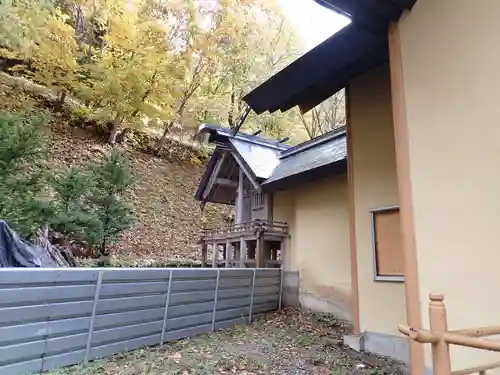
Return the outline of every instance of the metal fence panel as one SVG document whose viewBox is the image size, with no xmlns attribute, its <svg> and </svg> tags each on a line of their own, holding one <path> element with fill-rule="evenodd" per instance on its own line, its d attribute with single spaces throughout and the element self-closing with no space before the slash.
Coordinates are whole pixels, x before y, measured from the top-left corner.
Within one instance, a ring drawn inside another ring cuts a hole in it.
<svg viewBox="0 0 500 375">
<path fill-rule="evenodd" d="M 37 358 L 32 360 L 20 361 L 3 365 L 0 368 L 2 375 L 14 375 L 34 373 L 38 373 L 42 371 L 43 362 L 43 358 Z"/>
<path fill-rule="evenodd" d="M 277 309 L 280 301 L 281 278 L 279 269 L 130 269 L 0 269 L 0 375 L 35 373 L 111 355 L 121 352 L 206 333 L 246 322 L 257 315 Z"/>
<path fill-rule="evenodd" d="M 150 336 L 161 332 L 163 323 L 161 319 L 156 321 L 116 327 L 102 330 L 94 332 L 92 339 L 92 346 L 102 345 L 106 343 L 124 341 L 135 338 Z"/>
<path fill-rule="evenodd" d="M 165 295 L 151 295 L 149 296 L 138 296 L 118 298 L 114 298 L 100 299 L 97 308 L 96 313 L 98 314 L 118 312 L 122 311 L 139 310 L 155 308 L 164 308 L 165 300 Z"/>
<path fill-rule="evenodd" d="M 203 334 L 210 333 L 212 329 L 211 321 L 210 324 L 207 324 L 199 326 L 191 327 L 183 329 L 169 331 L 165 336 L 165 341 L 172 341 Z"/>
<path fill-rule="evenodd" d="M 19 288 L 0 289 L 0 301 L 4 301 L 12 306 L 25 305 L 38 302 L 44 302 L 42 303 L 52 302 L 74 300 L 80 300 L 91 299 L 95 293 L 95 285 L 89 285 L 67 286 L 59 286 L 55 285 L 39 287 L 33 287 L 23 288 L 21 294 Z"/>
<path fill-rule="evenodd" d="M 79 363 L 83 361 L 85 357 L 85 349 L 81 349 L 83 350 L 72 351 L 60 354 L 44 357 L 42 367 L 42 371 L 46 371 L 61 367 L 68 366 L 74 364 Z"/>
<path fill-rule="evenodd" d="M 90 353 L 90 359 L 100 358 L 115 354 L 121 352 L 133 350 L 145 346 L 152 346 L 158 344 L 160 341 L 160 334 L 158 334 L 142 337 L 131 339 L 129 340 L 106 344 L 101 346 L 92 347 Z"/>
<path fill-rule="evenodd" d="M 9 285 L 15 285 L 19 287 L 27 285 L 36 285 L 41 286 L 44 284 L 58 284 L 85 283 L 89 284 L 97 280 L 98 269 L 72 268 L 74 269 L 33 269 L 14 268 L 10 269 L 1 269 L 0 286 Z"/>
</svg>

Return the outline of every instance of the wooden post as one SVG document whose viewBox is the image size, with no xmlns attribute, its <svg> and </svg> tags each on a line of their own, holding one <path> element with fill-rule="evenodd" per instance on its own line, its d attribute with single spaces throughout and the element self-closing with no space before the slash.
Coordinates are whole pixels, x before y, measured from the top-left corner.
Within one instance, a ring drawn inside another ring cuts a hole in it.
<svg viewBox="0 0 500 375">
<path fill-rule="evenodd" d="M 433 374 L 436 375 L 451 375 L 451 364 L 448 344 L 444 339 L 444 335 L 448 330 L 446 308 L 444 302 L 444 296 L 441 294 L 431 293 L 429 297 L 430 299 L 429 308 L 430 328 L 431 332 L 435 333 L 440 337 L 439 341 L 431 344 L 432 350 Z"/>
<path fill-rule="evenodd" d="M 215 268 L 217 267 L 218 253 L 218 245 L 215 241 L 212 246 L 213 246 L 212 267 Z"/>
<path fill-rule="evenodd" d="M 201 248 L 202 256 L 202 265 L 205 267 L 207 263 L 207 244 L 206 242 L 202 242 Z"/>
<path fill-rule="evenodd" d="M 239 178 L 237 191 L 236 210 L 236 224 L 241 224 L 243 220 L 243 211 L 244 189 L 244 176 L 243 172 L 241 168 L 239 168 Z"/>
<path fill-rule="evenodd" d="M 282 238 L 280 244 L 280 269 L 281 267 L 283 273 L 285 266 L 284 258 L 285 260 L 285 253 L 284 255 L 285 249 L 285 238 Z"/>
<path fill-rule="evenodd" d="M 240 268 L 244 268 L 245 266 L 245 262 L 247 255 L 247 249 L 246 242 L 244 238 L 241 238 L 240 241 L 240 253 L 239 264 Z"/>
<path fill-rule="evenodd" d="M 277 260 L 277 256 L 278 250 L 279 249 L 273 248 L 272 247 L 270 256 L 271 260 L 275 261 Z"/>
<path fill-rule="evenodd" d="M 264 238 L 261 234 L 257 240 L 256 243 L 256 253 L 255 257 L 256 263 L 255 262 L 256 268 L 263 268 L 264 266 L 264 249 Z"/>
<path fill-rule="evenodd" d="M 226 241 L 225 248 L 225 268 L 229 268 L 230 266 L 231 250 L 231 246 L 232 244 L 228 241 Z"/>
</svg>

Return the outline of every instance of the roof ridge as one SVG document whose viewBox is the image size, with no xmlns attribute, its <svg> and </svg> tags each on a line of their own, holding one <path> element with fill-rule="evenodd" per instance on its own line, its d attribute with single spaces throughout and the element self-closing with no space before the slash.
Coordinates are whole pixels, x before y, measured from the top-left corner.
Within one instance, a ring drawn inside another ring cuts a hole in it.
<svg viewBox="0 0 500 375">
<path fill-rule="evenodd" d="M 346 134 L 346 125 L 332 130 L 322 135 L 301 143 L 286 150 L 281 152 L 280 159 L 285 159 L 289 157 L 318 146 L 326 142 L 340 137 Z"/>
</svg>

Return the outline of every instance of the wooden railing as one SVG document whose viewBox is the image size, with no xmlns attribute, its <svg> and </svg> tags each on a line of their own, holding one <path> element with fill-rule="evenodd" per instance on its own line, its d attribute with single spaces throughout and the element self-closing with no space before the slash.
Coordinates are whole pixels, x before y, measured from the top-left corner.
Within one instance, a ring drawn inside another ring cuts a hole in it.
<svg viewBox="0 0 500 375">
<path fill-rule="evenodd" d="M 288 228 L 287 224 L 283 222 L 264 220 L 254 220 L 252 221 L 238 224 L 234 224 L 216 228 L 208 229 L 203 230 L 203 239 L 209 239 L 215 237 L 233 234 L 248 233 L 252 233 L 256 234 L 266 232 L 264 233 L 275 234 L 281 236 L 286 236 L 288 233 Z"/>
<path fill-rule="evenodd" d="M 419 329 L 410 327 L 403 325 L 398 326 L 400 332 L 419 343 L 426 344 L 431 344 L 432 350 L 432 363 L 434 375 L 468 375 L 473 374 L 486 375 L 487 371 L 500 368 L 500 362 L 497 362 L 456 371 L 451 371 L 451 362 L 449 348 L 449 344 L 460 346 L 491 351 L 500 352 L 500 341 L 495 341 L 482 338 L 500 334 L 500 326 L 491 326 L 449 331 L 448 326 L 446 308 L 443 295 L 434 293 L 429 296 L 430 299 L 429 308 L 430 330 Z"/>
</svg>

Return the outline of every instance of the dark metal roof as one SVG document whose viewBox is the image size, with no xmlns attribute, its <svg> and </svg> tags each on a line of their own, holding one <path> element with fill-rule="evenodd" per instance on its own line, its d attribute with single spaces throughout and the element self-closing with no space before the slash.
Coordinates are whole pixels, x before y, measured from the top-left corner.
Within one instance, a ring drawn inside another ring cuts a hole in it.
<svg viewBox="0 0 500 375">
<path fill-rule="evenodd" d="M 235 189 L 229 186 L 218 185 L 212 188 L 207 197 L 204 199 L 203 194 L 217 163 L 222 156 L 222 152 L 216 149 L 213 153 L 211 157 L 195 194 L 195 199 L 198 201 L 205 201 L 222 204 L 234 204 Z M 238 177 L 238 172 L 237 165 L 234 159 L 230 159 L 228 158 L 220 170 L 218 176 L 227 180 L 237 181 Z"/>
<path fill-rule="evenodd" d="M 229 141 L 235 150 L 241 157 L 252 172 L 255 178 L 263 180 L 269 178 L 279 163 L 280 150 L 279 149 L 261 145 L 246 141 L 235 139 L 230 139 Z"/>
<path fill-rule="evenodd" d="M 230 152 L 232 156 L 226 159 L 222 168 L 219 172 L 219 177 L 229 180 L 237 180 L 237 174 L 235 174 L 235 170 L 236 163 L 242 165 L 247 177 L 256 181 L 262 181 L 268 178 L 279 163 L 280 153 L 289 149 L 291 147 L 275 140 L 268 139 L 255 135 L 238 132 L 234 136 L 230 129 L 215 125 L 202 124 L 199 129 L 199 134 L 208 134 L 208 141 L 217 145 L 216 149 L 213 153 L 211 157 L 195 195 L 195 199 L 199 201 L 209 201 L 214 203 L 233 204 L 231 195 L 235 190 L 225 186 L 213 187 L 206 199 L 203 199 L 203 194 L 209 182 L 217 163 L 225 152 Z"/>
<path fill-rule="evenodd" d="M 214 152 L 213 152 L 210 158 L 204 173 L 196 191 L 195 195 L 195 199 L 198 201 L 203 201 L 203 193 L 208 183 L 213 170 L 219 158 L 219 157 L 218 153 Z"/>
<path fill-rule="evenodd" d="M 292 180 L 298 182 L 297 178 L 302 175 L 302 181 L 307 173 L 310 175 L 316 170 L 320 168 L 332 165 L 336 163 L 343 162 L 338 166 L 339 172 L 346 170 L 347 149 L 346 134 L 345 127 L 328 133 L 322 136 L 298 145 L 288 150 L 281 153 L 279 164 L 271 175 L 262 185 L 264 189 L 268 190 L 276 188 L 288 186 Z"/>
<path fill-rule="evenodd" d="M 234 190 L 225 186 L 218 186 L 203 200 L 203 194 L 217 163 L 221 159 L 223 152 L 231 151 L 233 158 L 227 159 L 219 172 L 219 176 L 227 180 L 237 181 L 237 176 L 235 172 L 236 160 L 244 165 L 246 171 L 250 172 L 258 181 L 262 181 L 262 188 L 268 191 L 287 187 L 296 184 L 314 180 L 329 174 L 345 172 L 347 167 L 347 156 L 346 133 L 345 128 L 338 129 L 316 138 L 291 147 L 271 140 L 255 140 L 256 136 L 242 133 L 238 133 L 238 137 L 227 136 L 225 129 L 216 126 L 202 127 L 203 132 L 208 132 L 212 141 L 219 144 L 210 159 L 195 196 L 195 200 L 227 204 L 234 204 Z"/>
<path fill-rule="evenodd" d="M 411 9 L 417 0 L 314 0 L 319 4 L 336 12 L 351 18 L 352 22 L 375 32 L 385 33 L 387 25 L 392 21 L 398 20 L 405 9 Z"/>
<path fill-rule="evenodd" d="M 288 150 L 291 147 L 275 140 L 268 139 L 255 135 L 238 132 L 234 136 L 230 129 L 221 127 L 216 125 L 210 125 L 202 124 L 199 129 L 199 133 L 209 133 L 209 140 L 207 141 L 226 145 L 233 151 L 240 162 L 244 163 L 247 168 L 253 174 L 253 178 L 261 180 L 267 179 L 277 165 L 280 152 Z"/>
<path fill-rule="evenodd" d="M 268 80 L 246 95 L 243 100 L 258 114 L 268 111 L 273 112 L 277 110 L 285 111 L 298 105 L 303 113 L 308 111 L 347 85 L 351 80 L 388 60 L 388 49 L 387 32 L 389 23 L 398 19 L 405 9 L 410 9 L 417 0 L 315 0 L 326 6 L 351 16 L 352 22 L 347 26 L 273 76 Z"/>
<path fill-rule="evenodd" d="M 277 150 L 285 150 L 291 147 L 275 140 L 266 138 L 259 136 L 240 132 L 233 134 L 230 128 L 223 127 L 219 125 L 211 124 L 201 124 L 198 130 L 198 133 L 204 133 L 209 135 L 208 141 L 212 143 L 218 142 L 219 143 L 225 143 L 230 139 L 234 139 L 251 143 L 257 145 L 273 148 Z"/>
<path fill-rule="evenodd" d="M 374 67 L 386 60 L 388 55 L 387 39 L 381 39 L 370 32 L 356 27 L 351 24 L 295 61 L 245 96 L 243 100 L 258 114 L 268 111 L 273 112 L 277 110 L 285 111 L 297 105 L 301 106 L 301 111 L 306 112 L 344 87 L 353 78 L 360 74 L 368 68 Z"/>
</svg>

